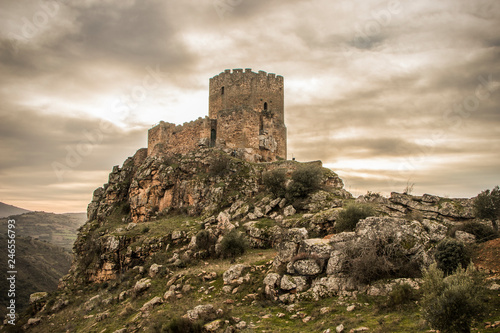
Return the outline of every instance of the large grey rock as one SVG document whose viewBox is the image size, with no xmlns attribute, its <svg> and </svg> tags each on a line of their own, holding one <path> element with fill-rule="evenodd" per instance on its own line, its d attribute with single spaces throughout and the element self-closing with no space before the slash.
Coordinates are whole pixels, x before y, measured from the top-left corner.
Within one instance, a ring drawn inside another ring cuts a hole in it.
<svg viewBox="0 0 500 333">
<path fill-rule="evenodd" d="M 296 273 L 300 275 L 313 276 L 321 273 L 322 272 L 322 268 L 318 262 L 318 260 L 312 259 L 301 259 L 303 260 L 298 260 L 293 263 L 293 267 Z"/>
<path fill-rule="evenodd" d="M 213 320 L 217 318 L 217 313 L 215 308 L 211 304 L 207 304 L 205 305 L 199 305 L 197 306 L 193 309 L 188 311 L 186 315 L 186 318 L 193 322 L 198 320 L 201 319 L 208 321 L 209 320 Z"/>
<path fill-rule="evenodd" d="M 402 251 L 405 256 L 415 261 L 427 266 L 432 262 L 432 258 L 428 255 L 428 250 L 433 244 L 431 236 L 429 234 L 429 229 L 424 226 L 422 222 L 416 221 L 410 221 L 401 218 L 381 217 L 369 217 L 357 223 L 356 234 L 358 240 L 373 240 L 377 241 L 384 240 L 389 241 L 393 244 L 398 245 L 398 249 Z"/>
<path fill-rule="evenodd" d="M 151 285 L 151 279 L 147 278 L 140 279 L 142 280 L 137 281 L 133 289 L 136 293 L 139 293 L 144 291 L 148 289 Z"/>
<path fill-rule="evenodd" d="M 217 225 L 217 229 L 224 234 L 230 231 L 236 227 L 230 222 L 230 216 L 227 212 L 223 211 L 221 212 L 220 212 L 217 218 L 218 223 Z"/>
<path fill-rule="evenodd" d="M 329 257 L 332 250 L 332 246 L 330 244 L 330 240 L 326 239 L 314 238 L 306 239 L 302 241 L 298 251 L 300 253 L 306 253 L 315 254 L 327 258 Z"/>
<path fill-rule="evenodd" d="M 327 275 L 332 275 L 339 274 L 342 270 L 342 265 L 344 258 L 343 254 L 340 250 L 335 250 L 331 252 L 328 262 L 326 271 Z"/>
<path fill-rule="evenodd" d="M 162 298 L 157 296 L 152 299 L 144 304 L 141 308 L 140 311 L 144 312 L 152 310 L 154 307 L 159 305 L 163 303 Z"/>
<path fill-rule="evenodd" d="M 275 289 L 279 286 L 281 279 L 280 275 L 276 273 L 271 273 L 267 274 L 263 281 L 265 287 L 265 291 L 266 295 L 274 297 L 277 295 L 277 290 Z"/>
<path fill-rule="evenodd" d="M 457 232 L 456 230 L 455 237 L 456 239 L 463 242 L 464 243 L 469 243 L 467 244 L 474 243 L 476 240 L 476 236 L 472 234 L 462 231 L 458 230 Z"/>
<path fill-rule="evenodd" d="M 44 299 L 48 296 L 48 293 L 46 292 L 38 292 L 30 295 L 29 302 L 31 304 L 33 304 L 40 301 Z"/>
<path fill-rule="evenodd" d="M 292 205 L 288 205 L 290 206 L 285 207 L 283 214 L 286 217 L 290 216 L 295 214 L 296 212 L 295 208 Z"/>
<path fill-rule="evenodd" d="M 226 270 L 223 274 L 223 280 L 225 285 L 232 284 L 236 281 L 241 278 L 242 274 L 250 269 L 250 266 L 241 264 L 231 266 L 227 271 Z"/>
<path fill-rule="evenodd" d="M 294 281 L 291 275 L 284 275 L 281 279 L 281 281 L 280 288 L 287 291 L 291 290 L 296 288 L 297 286 Z"/>
</svg>

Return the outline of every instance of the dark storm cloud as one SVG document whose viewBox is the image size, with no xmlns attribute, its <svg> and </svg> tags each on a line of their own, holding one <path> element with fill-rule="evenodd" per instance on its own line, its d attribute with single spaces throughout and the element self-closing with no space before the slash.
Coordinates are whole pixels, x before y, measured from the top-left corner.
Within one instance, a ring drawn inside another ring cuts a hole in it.
<svg viewBox="0 0 500 333">
<path fill-rule="evenodd" d="M 0 147 L 5 153 L 0 163 L 0 170 L 16 169 L 26 167 L 36 170 L 50 170 L 54 161 L 64 161 L 69 151 L 76 150 L 78 145 L 85 145 L 87 150 L 91 150 L 90 157 L 82 156 L 82 163 L 78 165 L 79 170 L 99 170 L 110 167 L 110 163 L 116 162 L 116 158 L 108 155 L 108 149 L 120 151 L 122 156 L 133 153 L 135 149 L 140 148 L 145 142 L 145 128 L 131 131 L 125 131 L 111 124 L 101 120 L 82 117 L 71 117 L 55 114 L 44 114 L 31 110 L 12 109 L 8 110 L 4 108 L 0 114 Z"/>
</svg>

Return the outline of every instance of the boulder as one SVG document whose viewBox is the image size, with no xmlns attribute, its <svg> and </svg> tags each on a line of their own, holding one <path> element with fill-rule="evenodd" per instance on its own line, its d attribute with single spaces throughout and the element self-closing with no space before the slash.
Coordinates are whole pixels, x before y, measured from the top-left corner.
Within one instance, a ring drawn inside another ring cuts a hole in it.
<svg viewBox="0 0 500 333">
<path fill-rule="evenodd" d="M 144 304 L 141 308 L 140 311 L 144 312 L 149 311 L 154 308 L 154 307 L 163 303 L 162 298 L 157 296 L 152 299 Z"/>
<path fill-rule="evenodd" d="M 249 270 L 251 266 L 240 264 L 239 264 L 231 266 L 227 271 L 226 270 L 223 274 L 223 280 L 225 285 L 233 284 L 234 283 L 241 277 L 244 272 Z"/>
<path fill-rule="evenodd" d="M 39 292 L 31 294 L 29 299 L 29 303 L 32 304 L 36 303 L 44 299 L 48 296 L 48 293 L 46 292 Z"/>
<path fill-rule="evenodd" d="M 222 320 L 218 319 L 204 325 L 203 327 L 206 332 L 217 332 L 222 328 L 224 324 Z"/>
<path fill-rule="evenodd" d="M 298 251 L 300 253 L 306 253 L 315 254 L 327 258 L 329 257 L 332 250 L 332 246 L 330 244 L 330 240 L 326 239 L 313 238 L 309 239 L 306 239 L 302 241 Z"/>
<path fill-rule="evenodd" d="M 455 234 L 455 238 L 458 240 L 468 244 L 473 243 L 475 243 L 476 239 L 476 236 L 474 235 L 463 231 L 457 230 Z"/>
<path fill-rule="evenodd" d="M 290 205 L 284 208 L 283 216 L 284 215 L 286 217 L 290 216 L 295 214 L 296 212 L 295 208 L 291 205 Z"/>
<path fill-rule="evenodd" d="M 301 259 L 303 260 L 298 260 L 293 263 L 293 267 L 296 273 L 300 275 L 312 276 L 320 274 L 322 271 L 322 265 L 318 264 L 318 260 L 312 259 Z"/>
<path fill-rule="evenodd" d="M 229 232 L 230 231 L 236 227 L 230 222 L 230 216 L 227 212 L 223 211 L 221 212 L 220 212 L 217 218 L 218 223 L 217 225 L 217 229 L 224 234 Z"/>
<path fill-rule="evenodd" d="M 151 285 L 151 279 L 147 278 L 140 279 L 142 280 L 137 281 L 133 289 L 135 293 L 140 293 L 148 289 Z"/>
<path fill-rule="evenodd" d="M 207 304 L 205 305 L 199 305 L 194 308 L 191 310 L 187 311 L 186 318 L 193 322 L 201 319 L 206 321 L 211 320 L 213 320 L 217 318 L 217 313 L 215 308 L 211 304 Z"/>
<path fill-rule="evenodd" d="M 163 266 L 155 263 L 153 264 L 152 264 L 149 270 L 149 276 L 153 278 L 153 277 L 157 276 Z"/>
</svg>

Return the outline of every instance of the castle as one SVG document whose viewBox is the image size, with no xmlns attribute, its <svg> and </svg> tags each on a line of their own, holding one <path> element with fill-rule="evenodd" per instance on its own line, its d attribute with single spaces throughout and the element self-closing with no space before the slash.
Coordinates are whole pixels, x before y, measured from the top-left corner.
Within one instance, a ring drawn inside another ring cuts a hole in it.
<svg viewBox="0 0 500 333">
<path fill-rule="evenodd" d="M 162 121 L 148 131 L 148 156 L 169 153 L 184 153 L 204 147 L 217 147 L 252 162 L 269 162 L 287 158 L 287 134 L 284 119 L 284 81 L 282 76 L 262 71 L 256 73 L 248 68 L 243 71 L 242 69 L 226 70 L 210 79 L 209 88 L 209 116 L 181 125 L 177 125 Z"/>
</svg>

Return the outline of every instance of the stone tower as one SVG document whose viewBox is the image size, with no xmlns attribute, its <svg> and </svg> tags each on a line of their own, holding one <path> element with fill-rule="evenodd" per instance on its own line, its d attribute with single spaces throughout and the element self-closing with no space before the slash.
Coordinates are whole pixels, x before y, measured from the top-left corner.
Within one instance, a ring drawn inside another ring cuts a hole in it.
<svg viewBox="0 0 500 333">
<path fill-rule="evenodd" d="M 284 122 L 284 80 L 282 76 L 262 71 L 256 73 L 248 68 L 244 71 L 241 69 L 227 70 L 210 79 L 209 90 L 209 117 L 212 121 L 211 136 L 211 145 L 216 144 L 218 138 L 224 139 L 226 145 L 236 148 L 250 148 L 258 151 L 265 161 L 273 161 L 279 158 L 286 159 L 287 152 L 286 141 L 286 128 Z"/>
<path fill-rule="evenodd" d="M 165 153 L 183 153 L 203 147 L 218 147 L 252 162 L 269 162 L 287 158 L 287 134 L 284 122 L 284 80 L 282 76 L 262 71 L 256 73 L 248 69 L 236 69 L 232 71 L 228 69 L 210 79 L 209 88 L 209 116 L 180 126 L 173 124 L 162 122 L 148 131 L 148 156 Z"/>
</svg>

